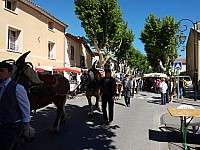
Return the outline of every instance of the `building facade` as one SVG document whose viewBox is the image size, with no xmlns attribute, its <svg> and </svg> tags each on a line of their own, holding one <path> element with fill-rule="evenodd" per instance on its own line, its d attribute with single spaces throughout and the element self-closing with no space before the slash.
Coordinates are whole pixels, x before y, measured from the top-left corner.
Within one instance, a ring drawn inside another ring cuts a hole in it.
<svg viewBox="0 0 200 150">
<path fill-rule="evenodd" d="M 66 33 L 67 45 L 67 55 L 65 56 L 69 56 L 65 59 L 68 60 L 69 60 L 69 64 L 66 64 L 73 67 L 86 68 L 91 68 L 92 66 L 92 59 L 94 56 L 91 50 L 85 41 L 84 38 L 78 36 L 74 36 L 69 33 Z"/>
<path fill-rule="evenodd" d="M 196 63 L 197 70 L 198 74 L 197 77 L 198 75 L 197 80 L 199 84 L 200 78 L 200 52 L 199 54 L 200 46 L 200 21 L 197 21 L 195 25 L 195 29 L 193 28 L 190 29 L 190 31 L 186 45 L 186 70 L 187 74 L 191 76 L 193 79 L 194 75 L 194 63 Z M 196 54 L 194 57 L 194 45 L 196 50 Z M 194 62 L 194 58 L 196 57 L 196 62 Z M 195 33 L 195 37 L 194 35 Z"/>
<path fill-rule="evenodd" d="M 38 6 L 27 0 L 0 0 L 0 16 L 1 20 L 0 29 L 0 38 L 1 36 L 0 45 L 0 60 L 13 59 L 15 60 L 24 53 L 28 51 L 31 51 L 26 60 L 30 62 L 35 66 L 49 66 L 62 67 L 69 63 L 65 56 L 66 54 L 66 47 L 65 30 L 67 27 L 67 25 L 53 16 L 48 13 Z"/>
</svg>

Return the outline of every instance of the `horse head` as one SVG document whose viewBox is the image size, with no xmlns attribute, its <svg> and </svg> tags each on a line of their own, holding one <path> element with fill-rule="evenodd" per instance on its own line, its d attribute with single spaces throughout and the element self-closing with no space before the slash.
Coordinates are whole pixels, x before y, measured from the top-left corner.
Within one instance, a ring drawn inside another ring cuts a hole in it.
<svg viewBox="0 0 200 150">
<path fill-rule="evenodd" d="M 13 80 L 22 85 L 26 88 L 24 89 L 30 89 L 33 83 L 34 84 L 43 84 L 43 81 L 40 80 L 37 75 L 33 68 L 33 67 L 32 63 L 28 62 L 25 62 L 25 59 L 30 52 L 30 51 L 27 52 L 23 54 L 23 55 L 19 57 L 13 65 L 14 70 L 12 78 Z"/>
<path fill-rule="evenodd" d="M 82 85 L 87 86 L 91 84 L 92 80 L 93 77 L 94 79 L 94 74 L 92 72 L 88 72 L 90 71 L 86 69 L 82 69 L 81 82 Z"/>
</svg>

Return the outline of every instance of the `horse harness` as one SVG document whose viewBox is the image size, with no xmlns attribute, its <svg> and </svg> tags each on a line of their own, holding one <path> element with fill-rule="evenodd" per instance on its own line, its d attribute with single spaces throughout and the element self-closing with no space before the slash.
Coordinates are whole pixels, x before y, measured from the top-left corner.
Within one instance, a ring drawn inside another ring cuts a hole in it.
<svg viewBox="0 0 200 150">
<path fill-rule="evenodd" d="M 89 88 L 91 88 L 98 89 L 99 87 L 99 83 L 98 82 L 100 81 L 97 80 L 97 76 L 95 72 L 94 71 L 96 70 L 91 70 L 93 69 L 89 70 L 88 71 L 83 73 L 81 78 L 82 78 L 83 83 L 82 81 L 81 84 L 81 85 L 86 86 Z M 89 84 L 88 85 L 86 84 L 87 80 L 86 82 L 87 78 L 89 80 L 88 82 Z"/>
</svg>

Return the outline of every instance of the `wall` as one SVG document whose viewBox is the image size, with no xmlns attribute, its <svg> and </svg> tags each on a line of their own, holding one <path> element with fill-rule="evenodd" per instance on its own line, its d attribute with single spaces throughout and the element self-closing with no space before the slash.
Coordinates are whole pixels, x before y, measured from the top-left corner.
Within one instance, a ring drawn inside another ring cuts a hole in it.
<svg viewBox="0 0 200 150">
<path fill-rule="evenodd" d="M 1 30 L 0 34 L 1 38 L 0 45 L 0 60 L 8 59 L 12 59 L 16 60 L 19 56 L 27 51 L 32 51 L 27 58 L 27 62 L 28 61 L 32 62 L 35 67 L 39 65 L 44 66 L 48 65 L 49 66 L 55 66 L 60 67 L 64 66 L 64 37 L 65 39 L 64 33 L 65 27 L 58 23 L 54 22 L 55 29 L 51 30 L 48 29 L 48 22 L 52 20 L 40 12 L 40 13 L 34 9 L 19 1 L 17 1 L 17 8 L 15 12 L 9 11 L 4 8 L 4 1 L 0 1 L 0 14 L 1 22 L 0 26 Z M 7 50 L 8 36 L 8 28 L 11 27 L 20 30 L 20 36 L 19 41 L 20 49 L 17 51 Z M 54 59 L 48 59 L 48 41 L 51 41 L 55 43 L 55 48 L 56 50 Z M 34 4 L 30 4 L 30 6 Z"/>
</svg>

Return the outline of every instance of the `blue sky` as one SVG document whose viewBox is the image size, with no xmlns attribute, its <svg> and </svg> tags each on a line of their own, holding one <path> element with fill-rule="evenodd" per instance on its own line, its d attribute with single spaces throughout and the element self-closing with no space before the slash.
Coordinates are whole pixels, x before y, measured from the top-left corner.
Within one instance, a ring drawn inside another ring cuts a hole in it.
<svg viewBox="0 0 200 150">
<path fill-rule="evenodd" d="M 181 19 L 186 18 L 190 19 L 194 22 L 200 20 L 200 15 L 199 11 L 200 5 L 200 0 L 195 0 L 191 1 L 187 0 L 118 0 L 119 5 L 123 13 L 123 17 L 128 23 L 128 27 L 133 30 L 133 34 L 135 35 L 135 39 L 133 44 L 135 48 L 139 50 L 145 55 L 144 47 L 143 43 L 139 40 L 141 31 L 144 29 L 145 19 L 153 12 L 157 17 L 161 19 L 167 16 L 173 16 L 177 22 Z M 68 25 L 66 31 L 76 36 L 85 36 L 84 30 L 81 26 L 79 19 L 76 16 L 74 12 L 74 0 L 31 0 L 31 1 L 45 10 L 54 16 Z M 188 21 L 182 22 L 187 25 L 189 29 L 194 25 Z M 185 56 L 185 52 L 182 52 L 179 48 L 178 52 L 181 56 L 179 57 L 184 58 Z M 188 36 L 189 30 L 184 33 Z"/>
</svg>

